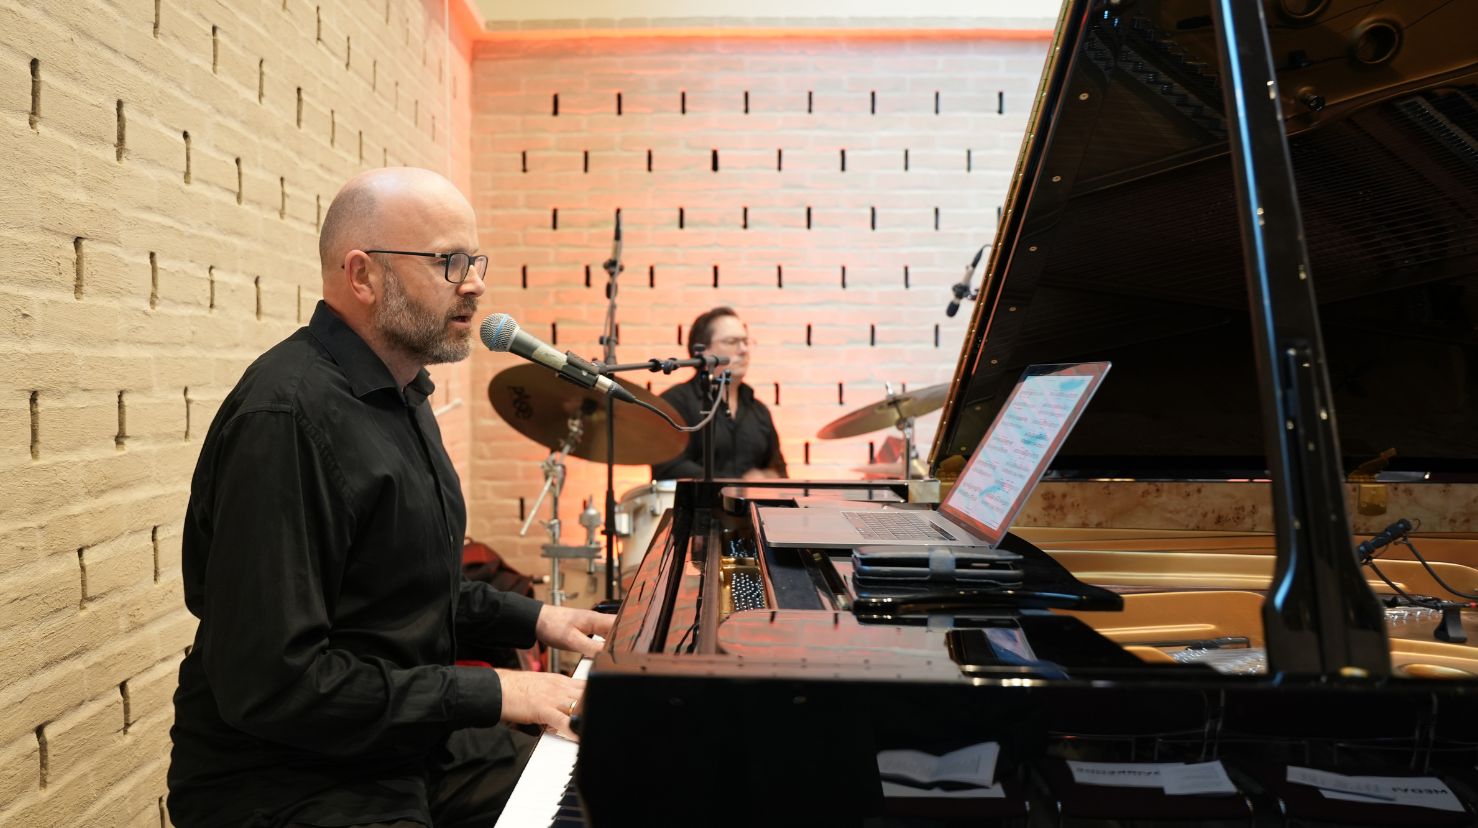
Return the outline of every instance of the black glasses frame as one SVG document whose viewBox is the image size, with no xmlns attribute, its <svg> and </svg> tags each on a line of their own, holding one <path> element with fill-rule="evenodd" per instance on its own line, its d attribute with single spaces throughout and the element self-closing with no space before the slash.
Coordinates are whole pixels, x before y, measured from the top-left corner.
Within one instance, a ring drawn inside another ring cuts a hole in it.
<svg viewBox="0 0 1478 828">
<path fill-rule="evenodd" d="M 460 285 L 465 281 L 470 270 L 473 266 L 477 267 L 479 279 L 485 278 L 488 265 L 488 257 L 484 255 L 472 256 L 462 252 L 450 253 L 452 254 L 377 249 L 361 251 L 367 254 L 381 254 L 402 255 L 442 259 L 444 260 L 444 279 L 451 284 Z M 452 263 L 460 259 L 459 276 L 454 279 L 452 275 L 453 271 Z"/>
</svg>

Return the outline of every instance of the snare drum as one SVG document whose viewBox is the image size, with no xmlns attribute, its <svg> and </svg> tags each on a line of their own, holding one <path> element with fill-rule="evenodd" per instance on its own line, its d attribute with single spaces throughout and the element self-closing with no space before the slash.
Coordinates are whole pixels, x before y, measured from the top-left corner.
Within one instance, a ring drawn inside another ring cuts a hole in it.
<svg viewBox="0 0 1478 828">
<path fill-rule="evenodd" d="M 649 547 L 661 517 L 674 504 L 676 480 L 659 480 L 632 489 L 624 493 L 616 507 L 616 533 L 620 540 L 621 575 L 623 582 L 633 575 Z"/>
</svg>

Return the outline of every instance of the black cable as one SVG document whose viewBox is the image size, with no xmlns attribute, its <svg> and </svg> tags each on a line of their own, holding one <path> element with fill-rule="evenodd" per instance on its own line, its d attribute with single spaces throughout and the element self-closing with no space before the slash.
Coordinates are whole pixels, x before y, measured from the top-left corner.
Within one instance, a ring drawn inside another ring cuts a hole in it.
<svg viewBox="0 0 1478 828">
<path fill-rule="evenodd" d="M 1413 529 L 1410 521 L 1401 518 L 1381 533 L 1358 546 L 1357 550 L 1361 555 L 1361 563 L 1367 566 L 1400 597 L 1412 605 L 1441 610 L 1455 603 L 1434 598 L 1419 598 L 1409 595 L 1380 571 L 1374 559 L 1383 552 L 1376 551 L 1390 543 L 1400 543 L 1408 548 L 1414 557 L 1440 586 L 1452 594 L 1471 601 L 1478 601 L 1478 595 L 1468 594 L 1454 588 L 1445 581 L 1411 542 L 1409 534 Z"/>
<path fill-rule="evenodd" d="M 659 415 L 677 430 L 688 433 L 700 431 L 714 418 L 718 410 L 718 403 L 714 404 L 706 417 L 698 424 L 691 426 L 680 425 L 662 410 L 638 398 L 634 401 L 639 405 Z M 730 381 L 726 378 L 721 378 L 719 382 L 721 394 L 725 385 Z"/>
<path fill-rule="evenodd" d="M 1360 564 L 1368 567 L 1401 599 L 1410 605 L 1432 609 L 1441 609 L 1441 602 L 1435 598 L 1411 596 L 1383 573 L 1375 563 L 1375 558 L 1382 554 L 1387 545 L 1398 540 L 1404 540 L 1407 534 L 1412 528 L 1411 522 L 1403 518 L 1395 521 L 1380 533 L 1356 546 L 1356 551 L 1360 558 Z M 1392 602 L 1397 602 L 1393 597 Z"/>
<path fill-rule="evenodd" d="M 683 635 L 675 645 L 673 653 L 677 654 L 681 652 L 684 644 L 699 625 L 699 620 L 695 618 L 693 624 L 689 626 Z M 697 643 L 695 638 L 694 644 Z"/>
<path fill-rule="evenodd" d="M 692 654 L 698 643 L 695 635 L 686 650 L 682 650 L 684 643 L 688 641 L 689 636 L 694 633 L 701 623 L 703 606 L 702 593 L 700 588 L 694 608 L 694 621 L 687 629 L 674 647 L 673 654 L 681 653 Z M 704 577 L 708 577 L 705 571 Z"/>
<path fill-rule="evenodd" d="M 1412 605 L 1432 609 L 1441 609 L 1441 602 L 1434 598 L 1415 597 L 1408 594 L 1381 572 L 1372 559 L 1367 559 L 1364 563 L 1371 568 L 1382 581 L 1393 590 L 1395 594 Z"/>
<path fill-rule="evenodd" d="M 1454 588 L 1445 582 L 1437 572 L 1417 550 L 1407 537 L 1403 537 L 1398 540 L 1411 551 L 1413 555 L 1440 586 L 1455 595 L 1471 601 L 1478 601 L 1478 595 L 1466 593 Z"/>
</svg>

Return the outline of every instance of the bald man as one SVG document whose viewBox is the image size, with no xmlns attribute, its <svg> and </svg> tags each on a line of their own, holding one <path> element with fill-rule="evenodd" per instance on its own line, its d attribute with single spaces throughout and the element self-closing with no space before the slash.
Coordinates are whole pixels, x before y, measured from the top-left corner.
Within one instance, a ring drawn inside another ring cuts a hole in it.
<svg viewBox="0 0 1478 828">
<path fill-rule="evenodd" d="M 535 741 L 499 722 L 541 725 L 565 734 L 583 683 L 561 675 L 454 666 L 490 647 L 547 645 L 594 655 L 612 617 L 539 603 L 460 578 L 460 556 L 466 516 L 460 485 L 426 400 L 434 389 L 424 366 L 466 359 L 486 267 L 471 206 L 451 183 L 430 171 L 397 167 L 364 173 L 345 184 L 325 215 L 319 244 L 324 294 L 309 324 L 255 360 L 223 402 L 206 437 L 194 474 L 183 534 L 185 604 L 201 623 L 180 671 L 169 778 L 171 819 L 176 826 L 492 826 Z"/>
</svg>

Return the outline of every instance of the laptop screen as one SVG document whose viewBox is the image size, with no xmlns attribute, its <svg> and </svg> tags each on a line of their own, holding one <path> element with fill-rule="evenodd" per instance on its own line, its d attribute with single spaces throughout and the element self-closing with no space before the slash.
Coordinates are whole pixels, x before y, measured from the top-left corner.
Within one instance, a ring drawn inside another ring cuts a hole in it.
<svg viewBox="0 0 1478 828">
<path fill-rule="evenodd" d="M 948 517 L 970 528 L 993 546 L 1003 537 L 1066 438 L 1111 365 L 1106 362 L 1031 366 L 1024 372 L 940 507 Z"/>
</svg>

